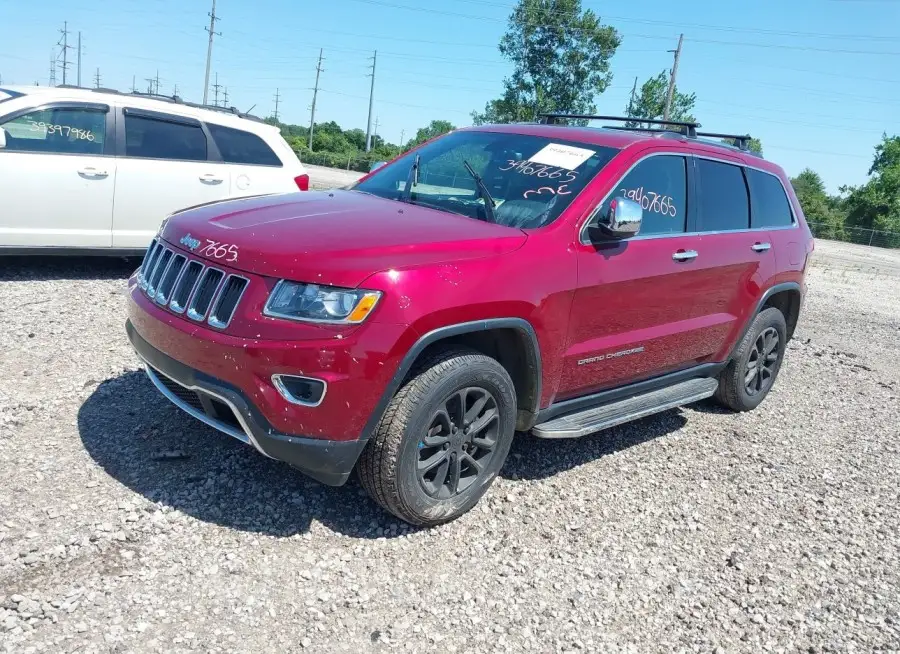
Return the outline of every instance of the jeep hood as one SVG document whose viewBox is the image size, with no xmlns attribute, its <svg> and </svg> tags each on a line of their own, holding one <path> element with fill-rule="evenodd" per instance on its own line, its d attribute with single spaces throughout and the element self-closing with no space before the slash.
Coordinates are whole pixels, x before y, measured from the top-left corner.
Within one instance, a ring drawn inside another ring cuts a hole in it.
<svg viewBox="0 0 900 654">
<path fill-rule="evenodd" d="M 175 214 L 166 222 L 162 236 L 169 243 L 200 256 L 246 272 L 280 278 L 355 288 L 371 274 L 385 270 L 500 255 L 522 247 L 527 237 L 522 231 L 432 209 L 385 199 L 355 191 L 336 190 L 255 197 L 205 205 Z M 219 247 L 219 259 L 204 251 L 208 240 L 235 248 Z"/>
</svg>

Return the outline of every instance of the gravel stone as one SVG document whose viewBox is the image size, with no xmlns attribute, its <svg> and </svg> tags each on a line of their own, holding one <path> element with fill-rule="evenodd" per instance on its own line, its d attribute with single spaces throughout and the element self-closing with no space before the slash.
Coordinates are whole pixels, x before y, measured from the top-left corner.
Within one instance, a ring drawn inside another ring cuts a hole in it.
<svg viewBox="0 0 900 654">
<path fill-rule="evenodd" d="M 123 332 L 126 280 L 138 262 L 100 259 L 0 259 L 0 647 L 5 652 L 482 652 L 900 652 L 900 254 L 824 242 L 817 244 L 804 314 L 773 392 L 757 411 L 735 415 L 704 402 L 574 441 L 542 441 L 519 434 L 503 472 L 478 507 L 457 521 L 428 531 L 411 528 L 373 506 L 353 480 L 345 488 L 327 488 L 184 415 L 161 397 L 144 376 Z"/>
</svg>

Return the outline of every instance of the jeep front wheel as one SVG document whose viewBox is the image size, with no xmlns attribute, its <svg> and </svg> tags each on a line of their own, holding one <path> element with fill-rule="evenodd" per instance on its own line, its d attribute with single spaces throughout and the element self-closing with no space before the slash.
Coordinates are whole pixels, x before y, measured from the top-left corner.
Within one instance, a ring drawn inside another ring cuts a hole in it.
<svg viewBox="0 0 900 654">
<path fill-rule="evenodd" d="M 363 453 L 357 469 L 361 484 L 372 498 L 385 509 L 409 523 L 422 526 L 431 526 L 455 519 L 473 507 L 487 490 L 505 461 L 514 435 L 516 408 L 514 386 L 506 370 L 494 359 L 469 350 L 453 349 L 439 353 L 423 364 L 392 400 L 375 434 Z"/>
</svg>

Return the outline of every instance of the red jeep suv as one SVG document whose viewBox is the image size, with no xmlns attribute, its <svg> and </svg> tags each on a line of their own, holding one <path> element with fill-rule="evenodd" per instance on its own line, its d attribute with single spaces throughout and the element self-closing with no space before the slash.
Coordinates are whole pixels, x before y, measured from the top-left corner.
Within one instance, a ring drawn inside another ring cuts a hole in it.
<svg viewBox="0 0 900 654">
<path fill-rule="evenodd" d="M 805 292 L 804 273 L 814 243 L 795 195 L 782 169 L 745 150 L 748 137 L 735 137 L 736 147 L 708 139 L 691 123 L 666 123 L 662 129 L 593 128 L 558 124 L 569 118 L 598 118 L 555 114 L 536 124 L 483 126 L 455 131 L 403 155 L 346 189 L 231 200 L 185 210 L 167 218 L 130 283 L 128 335 L 157 390 L 188 414 L 329 485 L 343 485 L 355 467 L 362 485 L 382 507 L 412 524 L 431 525 L 451 520 L 475 505 L 501 469 L 516 431 L 544 438 L 572 438 L 712 396 L 734 411 L 753 410 L 771 389 L 797 322 Z"/>
</svg>

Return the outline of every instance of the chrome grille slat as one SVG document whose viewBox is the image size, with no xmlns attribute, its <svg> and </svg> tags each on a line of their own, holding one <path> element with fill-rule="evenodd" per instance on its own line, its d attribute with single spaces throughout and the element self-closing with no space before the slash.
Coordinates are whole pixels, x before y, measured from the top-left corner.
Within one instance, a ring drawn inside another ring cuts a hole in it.
<svg viewBox="0 0 900 654">
<path fill-rule="evenodd" d="M 138 283 L 143 286 L 143 282 L 148 265 L 151 257 L 155 251 L 155 249 L 158 244 L 158 240 L 154 238 L 149 245 L 138 271 Z"/>
<path fill-rule="evenodd" d="M 169 246 L 158 236 L 151 241 L 141 265 L 137 271 L 137 284 L 151 301 L 177 314 L 186 314 L 192 321 L 203 322 L 216 329 L 224 329 L 232 322 L 243 296 L 250 284 L 250 278 L 207 265 L 201 260 L 191 258 L 190 254 Z"/>
<path fill-rule="evenodd" d="M 241 298 L 249 283 L 247 278 L 230 273 L 223 281 L 218 296 L 213 304 L 209 314 L 208 322 L 211 326 L 222 329 L 228 326 L 236 310 Z"/>
<path fill-rule="evenodd" d="M 225 272 L 208 266 L 202 275 L 192 298 L 188 306 L 187 316 L 191 319 L 197 321 L 203 321 L 209 309 L 213 304 L 218 294 L 219 289 L 225 277 Z"/>
<path fill-rule="evenodd" d="M 158 261 L 159 254 L 163 248 L 161 243 L 157 242 L 154 248 L 148 252 L 148 255 L 141 267 L 147 266 L 140 282 L 141 288 L 146 289 L 148 284 L 148 281 Z"/>
<path fill-rule="evenodd" d="M 158 260 L 150 274 L 147 285 L 147 290 L 148 296 L 152 299 L 155 295 L 157 286 L 162 276 L 171 260 L 173 253 L 171 249 L 165 247 L 158 256 Z"/>
<path fill-rule="evenodd" d="M 185 256 L 181 254 L 175 254 L 171 260 L 159 283 L 158 289 L 154 299 L 158 303 L 164 305 L 168 303 L 172 291 L 177 280 L 183 271 L 186 260 Z"/>
<path fill-rule="evenodd" d="M 201 262 L 192 260 L 188 262 L 173 291 L 171 301 L 168 307 L 174 312 L 180 314 L 184 312 L 187 307 L 202 273 L 204 266 Z"/>
</svg>

